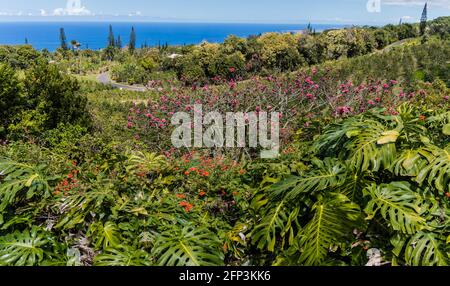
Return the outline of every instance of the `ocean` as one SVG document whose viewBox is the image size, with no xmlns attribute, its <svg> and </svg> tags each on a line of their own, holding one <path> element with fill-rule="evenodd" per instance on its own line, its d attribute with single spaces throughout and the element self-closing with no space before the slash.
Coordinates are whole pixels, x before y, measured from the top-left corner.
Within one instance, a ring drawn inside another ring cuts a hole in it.
<svg viewBox="0 0 450 286">
<path fill-rule="evenodd" d="M 116 37 L 120 35 L 124 45 L 128 44 L 131 27 L 134 26 L 136 30 L 137 40 L 137 46 L 139 47 L 145 43 L 151 46 L 161 44 L 178 45 L 197 44 L 203 41 L 214 42 L 222 42 L 230 35 L 234 35 L 240 37 L 246 37 L 268 32 L 292 32 L 306 29 L 307 25 L 283 24 L 222 24 L 200 23 L 137 23 L 119 22 L 115 23 L 97 22 L 4 22 L 0 24 L 0 45 L 17 45 L 24 44 L 26 40 L 37 49 L 46 49 L 53 51 L 58 48 L 60 44 L 59 35 L 59 29 L 64 27 L 68 43 L 72 40 L 76 40 L 82 44 L 81 49 L 100 49 L 106 47 L 109 30 L 109 25 L 113 25 L 113 30 Z M 339 25 L 333 25 L 320 24 L 312 26 L 318 32 L 323 30 L 343 27 Z"/>
</svg>

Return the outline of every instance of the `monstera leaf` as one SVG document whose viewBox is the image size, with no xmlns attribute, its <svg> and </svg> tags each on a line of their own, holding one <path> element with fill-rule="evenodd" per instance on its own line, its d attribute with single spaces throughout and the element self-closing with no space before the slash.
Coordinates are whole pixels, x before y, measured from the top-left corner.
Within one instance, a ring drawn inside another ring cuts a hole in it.
<svg viewBox="0 0 450 286">
<path fill-rule="evenodd" d="M 44 175 L 45 166 L 34 166 L 17 162 L 7 159 L 0 159 L 0 176 L 5 177 L 0 180 L 0 211 L 5 210 L 8 206 L 16 203 L 22 200 L 29 200 L 35 197 L 40 197 L 45 198 L 51 196 L 50 188 L 48 183 L 51 179 Z"/>
<path fill-rule="evenodd" d="M 367 220 L 373 219 L 377 213 L 380 213 L 383 218 L 389 223 L 390 227 L 397 231 L 409 234 L 413 234 L 427 228 L 426 219 L 420 215 L 423 213 L 422 206 L 423 200 L 419 194 L 411 190 L 409 183 L 403 182 L 394 182 L 390 184 L 384 184 L 377 186 L 374 184 L 367 188 L 363 191 L 372 199 L 368 203 L 365 209 L 366 214 L 368 215 Z"/>
<path fill-rule="evenodd" d="M 88 236 L 93 239 L 94 245 L 98 248 L 102 247 L 104 248 L 113 247 L 117 247 L 120 243 L 121 237 L 117 225 L 109 221 L 104 224 L 99 222 L 93 224 L 89 227 Z"/>
<path fill-rule="evenodd" d="M 331 158 L 327 158 L 322 161 L 318 160 L 314 160 L 314 166 L 311 171 L 300 177 L 292 176 L 285 180 L 273 185 L 271 190 L 274 197 L 283 197 L 289 200 L 298 199 L 303 194 L 320 191 L 341 185 L 345 181 L 347 174 L 345 165 L 339 161 Z"/>
<path fill-rule="evenodd" d="M 428 161 L 426 166 L 421 170 L 417 177 L 418 184 L 422 184 L 425 182 L 436 187 L 436 189 L 442 192 L 448 192 L 450 189 L 450 145 L 443 149 L 428 143 L 425 144 L 427 145 L 421 152 L 422 156 Z"/>
<path fill-rule="evenodd" d="M 256 226 L 251 234 L 251 238 L 254 244 L 260 249 L 266 249 L 267 251 L 274 252 L 277 241 L 282 238 L 281 249 L 284 245 L 285 238 L 287 236 L 291 245 L 295 235 L 294 228 L 298 224 L 297 219 L 299 212 L 299 208 L 289 208 L 285 200 L 283 200 L 275 204 L 271 204 L 265 207 L 262 218 Z"/>
<path fill-rule="evenodd" d="M 0 237 L 0 265 L 5 266 L 38 266 L 44 259 L 45 246 L 49 243 L 48 236 L 39 231 L 38 228 L 34 228 L 23 232 L 16 232 Z"/>
<path fill-rule="evenodd" d="M 382 168 L 388 168 L 395 158 L 396 152 L 396 143 L 403 129 L 403 123 L 399 117 L 393 117 L 392 121 L 398 125 L 394 130 L 377 120 L 362 117 L 348 119 L 339 124 L 333 125 L 322 135 L 318 138 L 314 145 L 318 150 L 330 155 L 333 153 L 339 157 L 348 159 L 349 165 L 358 172 L 373 171 L 378 171 Z"/>
<path fill-rule="evenodd" d="M 393 238 L 391 242 L 392 242 L 395 248 L 393 252 L 395 256 L 410 266 L 448 266 L 450 262 L 449 257 L 449 247 L 446 245 L 445 238 L 441 235 L 435 233 L 425 232 L 420 232 L 411 237 L 404 237 L 398 236 Z"/>
<path fill-rule="evenodd" d="M 393 163 L 390 169 L 395 175 L 399 176 L 416 177 L 422 169 L 428 165 L 427 160 L 422 156 L 421 152 L 424 152 L 420 149 L 407 149 L 400 154 Z"/>
<path fill-rule="evenodd" d="M 300 234 L 300 240 L 299 245 L 301 254 L 299 263 L 303 265 L 319 265 L 325 261 L 330 247 L 341 242 L 345 242 L 352 234 L 353 229 L 360 225 L 361 215 L 359 207 L 348 199 L 345 195 L 339 194 L 330 194 L 319 200 L 314 206 L 312 210 L 315 216 L 312 219 L 303 229 Z"/>
<path fill-rule="evenodd" d="M 161 266 L 219 266 L 224 264 L 224 255 L 221 249 L 221 245 L 220 241 L 215 234 L 205 228 L 196 228 L 192 226 L 187 226 L 181 229 L 174 227 L 171 229 L 162 233 L 156 242 L 151 254 L 157 258 L 157 264 Z"/>
<path fill-rule="evenodd" d="M 142 250 L 136 249 L 129 246 L 120 246 L 116 248 L 108 248 L 104 250 L 104 252 L 96 256 L 94 260 L 94 265 L 97 266 L 151 266 L 151 260 L 148 253 Z"/>
</svg>

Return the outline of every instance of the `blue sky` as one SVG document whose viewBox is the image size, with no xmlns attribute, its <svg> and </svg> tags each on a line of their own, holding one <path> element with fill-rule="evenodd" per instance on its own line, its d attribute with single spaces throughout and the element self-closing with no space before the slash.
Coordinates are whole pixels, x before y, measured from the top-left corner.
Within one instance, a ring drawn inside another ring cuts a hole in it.
<svg viewBox="0 0 450 286">
<path fill-rule="evenodd" d="M 0 0 L 0 21 L 147 21 L 196 22 L 240 22 L 263 23 L 304 23 L 308 22 L 319 23 L 372 24 L 397 23 L 401 17 L 406 22 L 418 21 L 425 1 L 418 0 L 316 0 L 312 1 L 302 0 L 125 0 L 17 0 Z M 429 18 L 450 15 L 450 0 L 430 0 Z M 381 1 L 380 10 L 378 11 L 376 1 Z M 369 1 L 373 4 L 368 10 L 367 5 Z"/>
</svg>

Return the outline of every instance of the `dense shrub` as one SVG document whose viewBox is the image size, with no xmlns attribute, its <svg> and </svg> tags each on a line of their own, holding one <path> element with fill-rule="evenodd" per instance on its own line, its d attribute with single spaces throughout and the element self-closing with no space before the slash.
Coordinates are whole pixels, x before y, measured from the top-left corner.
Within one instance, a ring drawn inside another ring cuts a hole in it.
<svg viewBox="0 0 450 286">
<path fill-rule="evenodd" d="M 20 111 L 21 106 L 23 105 L 22 90 L 19 80 L 14 70 L 4 64 L 0 64 L 0 138 L 4 138 L 8 127 L 12 122 L 15 118 L 16 113 Z"/>
</svg>

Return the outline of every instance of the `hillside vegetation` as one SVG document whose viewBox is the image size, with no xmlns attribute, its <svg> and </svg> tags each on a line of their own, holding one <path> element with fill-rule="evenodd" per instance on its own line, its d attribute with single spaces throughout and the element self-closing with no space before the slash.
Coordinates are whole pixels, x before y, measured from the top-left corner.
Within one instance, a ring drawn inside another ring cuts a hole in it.
<svg viewBox="0 0 450 286">
<path fill-rule="evenodd" d="M 418 38 L 417 25 L 357 28 L 305 35 L 271 34 L 245 39 L 231 38 L 221 45 L 206 43 L 198 46 L 137 49 L 132 55 L 126 50 L 36 52 L 29 46 L 0 48 L 0 265 L 120 266 L 317 265 L 360 266 L 364 265 L 445 266 L 450 263 L 450 57 L 449 18 L 442 18 L 429 23 L 430 37 Z M 259 159 L 259 148 L 174 149 L 171 142 L 171 116 L 178 111 L 192 112 L 193 104 L 202 104 L 205 112 L 280 111 L 282 149 L 279 158 Z M 119 81 L 149 84 L 149 90 L 141 93 L 116 89 L 72 76 L 97 72 L 106 66 Z M 184 54 L 168 66 L 165 56 L 168 52 Z M 389 44 L 411 37 L 400 45 L 384 49 Z M 134 74 L 142 69 L 143 78 Z"/>
</svg>

